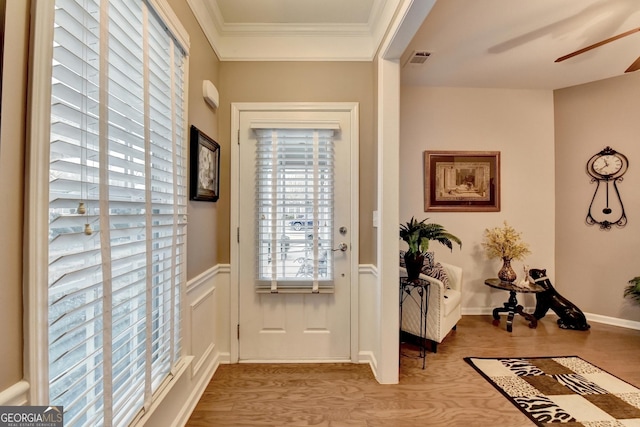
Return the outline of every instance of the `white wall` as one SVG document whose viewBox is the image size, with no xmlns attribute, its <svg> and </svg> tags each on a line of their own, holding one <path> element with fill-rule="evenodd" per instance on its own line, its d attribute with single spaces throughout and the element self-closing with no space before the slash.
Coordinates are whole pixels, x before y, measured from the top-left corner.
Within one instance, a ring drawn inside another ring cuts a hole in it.
<svg viewBox="0 0 640 427">
<path fill-rule="evenodd" d="M 484 286 L 484 278 L 495 277 L 502 263 L 497 260 L 487 260 L 480 245 L 485 228 L 500 226 L 505 220 L 523 234 L 523 240 L 530 244 L 532 252 L 524 262 L 532 268 L 546 268 L 552 281 L 555 275 L 554 252 L 555 230 L 554 126 L 553 95 L 551 91 L 461 88 L 405 87 L 401 91 L 400 202 L 400 221 L 407 221 L 413 216 L 441 224 L 449 231 L 461 238 L 463 242 L 462 250 L 456 248 L 451 252 L 439 243 L 431 243 L 437 259 L 461 266 L 463 270 L 463 313 L 470 314 L 488 313 L 490 308 L 500 306 L 507 298 L 507 293 Z M 423 154 L 425 150 L 501 151 L 501 212 L 424 212 L 423 187 Z M 536 305 L 532 295 L 520 295 L 519 302 L 528 307 Z M 515 260 L 512 265 L 521 280 L 523 263 Z M 406 246 L 402 241 L 401 248 Z"/>
</svg>

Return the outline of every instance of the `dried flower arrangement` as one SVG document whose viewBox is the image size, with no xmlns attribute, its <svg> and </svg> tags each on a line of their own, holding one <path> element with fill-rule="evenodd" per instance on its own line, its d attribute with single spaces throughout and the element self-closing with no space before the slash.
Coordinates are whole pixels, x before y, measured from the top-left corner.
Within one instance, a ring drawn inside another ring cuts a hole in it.
<svg viewBox="0 0 640 427">
<path fill-rule="evenodd" d="M 482 245 L 486 252 L 487 257 L 490 259 L 496 258 L 514 260 L 523 260 L 525 256 L 531 253 L 528 244 L 521 241 L 521 233 L 518 232 L 504 221 L 504 226 L 484 230 L 484 238 Z"/>
</svg>

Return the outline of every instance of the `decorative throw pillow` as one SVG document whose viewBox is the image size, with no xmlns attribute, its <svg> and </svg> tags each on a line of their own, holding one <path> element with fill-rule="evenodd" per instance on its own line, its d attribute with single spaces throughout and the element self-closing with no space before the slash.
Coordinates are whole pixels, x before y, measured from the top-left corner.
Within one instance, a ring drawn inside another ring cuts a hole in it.
<svg viewBox="0 0 640 427">
<path fill-rule="evenodd" d="M 423 269 L 433 268 L 435 260 L 434 259 L 434 252 L 426 252 L 425 255 L 423 263 Z"/>
<path fill-rule="evenodd" d="M 449 279 L 447 274 L 443 266 L 437 261 L 431 268 L 423 267 L 422 273 L 428 276 L 436 279 L 441 281 L 446 289 L 450 289 Z"/>
</svg>

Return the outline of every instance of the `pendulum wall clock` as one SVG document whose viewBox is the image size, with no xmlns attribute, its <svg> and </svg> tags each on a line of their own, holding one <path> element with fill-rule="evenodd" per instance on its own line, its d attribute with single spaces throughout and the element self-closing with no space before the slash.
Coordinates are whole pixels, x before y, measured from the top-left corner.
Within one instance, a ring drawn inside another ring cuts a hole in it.
<svg viewBox="0 0 640 427">
<path fill-rule="evenodd" d="M 627 220 L 622 199 L 617 184 L 623 181 L 623 176 L 626 172 L 628 168 L 628 160 L 626 156 L 608 147 L 592 156 L 588 161 L 586 166 L 587 172 L 591 177 L 591 182 L 596 184 L 593 197 L 589 206 L 586 222 L 590 225 L 599 224 L 600 228 L 604 230 L 609 230 L 613 224 L 619 227 L 625 227 Z"/>
</svg>

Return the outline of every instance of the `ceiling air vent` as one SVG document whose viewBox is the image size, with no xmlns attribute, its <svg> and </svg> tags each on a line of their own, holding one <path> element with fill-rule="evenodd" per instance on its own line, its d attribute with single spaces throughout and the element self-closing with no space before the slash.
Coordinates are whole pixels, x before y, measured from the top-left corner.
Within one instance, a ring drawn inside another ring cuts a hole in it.
<svg viewBox="0 0 640 427">
<path fill-rule="evenodd" d="M 411 64 L 422 64 L 428 59 L 431 54 L 430 52 L 424 51 L 413 51 L 409 59 L 408 63 Z"/>
</svg>

